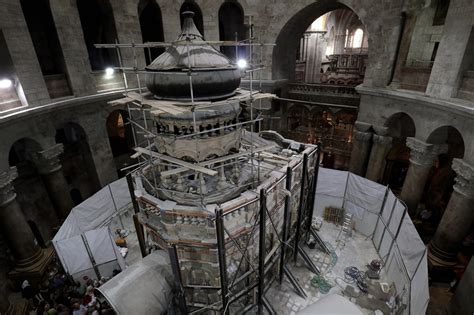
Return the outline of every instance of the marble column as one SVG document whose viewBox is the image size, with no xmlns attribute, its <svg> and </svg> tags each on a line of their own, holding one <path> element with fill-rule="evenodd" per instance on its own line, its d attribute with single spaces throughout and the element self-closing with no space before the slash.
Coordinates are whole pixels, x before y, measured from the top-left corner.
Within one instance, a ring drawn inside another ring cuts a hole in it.
<svg viewBox="0 0 474 315">
<path fill-rule="evenodd" d="M 59 155 L 63 153 L 63 144 L 57 144 L 47 149 L 39 152 L 36 152 L 32 158 L 35 165 L 42 178 L 59 219 L 65 219 L 71 210 L 73 206 L 72 200 L 70 196 L 67 182 L 62 171 L 62 166 L 59 159 Z"/>
<path fill-rule="evenodd" d="M 441 266 L 447 266 L 456 264 L 456 257 L 460 246 L 463 240 L 469 232 L 471 226 L 474 221 L 474 166 L 470 165 L 461 159 L 453 159 L 452 167 L 456 174 L 454 189 L 446 209 L 440 222 L 434 237 L 431 242 L 429 248 L 428 257 L 431 263 Z"/>
<path fill-rule="evenodd" d="M 430 170 L 439 154 L 447 152 L 447 145 L 437 145 L 426 143 L 413 137 L 406 138 L 406 143 L 410 150 L 410 164 L 402 189 L 400 197 L 406 203 L 410 215 L 415 215 L 416 211 L 424 190 L 425 185 L 427 181 Z"/>
<path fill-rule="evenodd" d="M 0 173 L 0 229 L 5 240 L 17 264 L 17 269 L 25 269 L 38 263 L 43 257 L 43 253 L 38 245 L 32 232 L 16 199 L 16 194 L 14 190 L 12 182 L 18 176 L 16 168 L 12 168 L 4 172 Z"/>
<path fill-rule="evenodd" d="M 379 132 L 375 126 L 374 128 L 377 134 L 373 134 L 373 142 L 366 174 L 366 178 L 379 183 L 382 179 L 385 168 L 386 162 L 386 157 L 391 147 L 392 141 L 392 137 L 387 136 L 388 128 L 382 128 Z"/>
<path fill-rule="evenodd" d="M 363 122 L 356 121 L 353 139 L 353 145 L 350 162 L 349 171 L 360 176 L 364 176 L 365 174 L 370 153 L 372 134 L 370 130 L 371 125 Z"/>
</svg>

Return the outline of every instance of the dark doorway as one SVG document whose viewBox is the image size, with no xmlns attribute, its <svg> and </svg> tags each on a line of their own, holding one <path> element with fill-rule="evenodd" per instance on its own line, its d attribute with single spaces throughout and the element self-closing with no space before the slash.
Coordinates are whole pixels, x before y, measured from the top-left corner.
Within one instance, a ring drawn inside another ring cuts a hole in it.
<svg viewBox="0 0 474 315">
<path fill-rule="evenodd" d="M 239 41 L 245 39 L 244 14 L 243 10 L 239 3 L 235 1 L 225 1 L 219 9 L 219 36 L 221 41 Z M 221 46 L 221 52 L 231 59 L 236 60 L 245 56 L 245 47 Z"/>
<path fill-rule="evenodd" d="M 180 9 L 180 17 L 181 27 L 182 29 L 184 19 L 182 13 L 186 11 L 190 11 L 195 13 L 193 19 L 196 26 L 200 33 L 204 36 L 204 32 L 203 19 L 202 12 L 198 5 L 193 1 L 191 0 L 186 0 L 182 5 Z"/>
<path fill-rule="evenodd" d="M 77 5 L 89 57 L 90 64 L 93 71 L 104 70 L 108 67 L 118 66 L 115 50 L 109 49 L 98 49 L 94 47 L 94 44 L 103 43 L 113 43 L 117 40 L 117 36 L 115 24 L 112 8 L 108 0 L 77 0 Z"/>
<path fill-rule="evenodd" d="M 161 10 L 157 3 L 153 0 L 144 0 L 146 1 L 141 1 L 138 8 L 139 18 L 143 42 L 163 42 L 164 40 L 162 18 Z M 165 48 L 145 48 L 145 56 L 147 65 L 151 63 L 154 59 L 164 52 Z"/>
</svg>

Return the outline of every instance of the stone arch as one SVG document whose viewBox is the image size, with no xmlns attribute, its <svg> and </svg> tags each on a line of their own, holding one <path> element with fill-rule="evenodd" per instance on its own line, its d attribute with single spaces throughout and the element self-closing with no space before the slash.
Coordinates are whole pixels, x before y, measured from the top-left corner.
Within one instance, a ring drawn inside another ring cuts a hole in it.
<svg viewBox="0 0 474 315">
<path fill-rule="evenodd" d="M 118 66 L 117 56 L 115 51 L 111 49 L 98 49 L 94 47 L 94 44 L 103 43 L 114 43 L 117 38 L 117 34 L 113 10 L 109 0 L 77 0 L 77 6 L 81 23 L 85 41 L 88 52 L 90 64 L 93 71 L 99 71 L 111 66 Z"/>
<path fill-rule="evenodd" d="M 455 158 L 463 158 L 465 150 L 464 140 L 461 134 L 458 129 L 452 126 L 447 125 L 445 126 L 439 127 L 432 131 L 428 137 L 427 142 L 434 144 L 448 144 L 448 155 L 450 159 Z"/>
<path fill-rule="evenodd" d="M 203 16 L 202 11 L 198 4 L 193 0 L 185 0 L 181 6 L 180 11 L 180 24 L 181 28 L 182 28 L 184 20 L 182 13 L 186 11 L 190 11 L 194 12 L 193 20 L 196 26 L 200 33 L 204 36 L 204 29 Z"/>
<path fill-rule="evenodd" d="M 127 124 L 129 117 L 128 112 L 124 110 L 113 110 L 107 117 L 106 122 L 106 127 L 110 145 L 112 150 L 112 154 L 114 158 L 127 154 L 133 151 L 132 149 L 134 146 L 133 133 L 131 125 Z"/>
<path fill-rule="evenodd" d="M 143 42 L 164 42 L 164 36 L 162 16 L 161 10 L 159 6 L 155 0 L 140 0 L 138 7 L 138 12 L 141 31 L 142 37 Z M 166 49 L 157 47 L 155 48 L 146 48 L 144 49 L 146 64 L 148 64 L 161 54 Z"/>
<path fill-rule="evenodd" d="M 36 54 L 50 97 L 55 98 L 67 96 L 72 94 L 70 86 L 64 57 L 49 3 L 49 0 L 37 0 L 33 1 L 27 0 L 20 0 L 22 9 Z"/>
<path fill-rule="evenodd" d="M 227 0 L 220 6 L 218 15 L 219 25 L 219 40 L 232 41 L 238 40 L 239 41 L 245 39 L 244 10 L 238 1 L 234 0 Z M 231 59 L 236 60 L 245 53 L 245 47 L 238 47 L 238 48 L 231 46 L 221 46 L 221 52 Z"/>
<path fill-rule="evenodd" d="M 392 145 L 386 156 L 386 163 L 382 182 L 389 185 L 394 190 L 398 190 L 402 188 L 410 164 L 409 160 L 410 156 L 410 150 L 406 144 L 406 137 L 414 137 L 416 134 L 416 126 L 412 117 L 404 112 L 396 112 L 386 119 L 384 126 L 388 128 L 388 134 L 392 139 Z"/>
<path fill-rule="evenodd" d="M 414 121 L 411 116 L 404 112 L 397 112 L 388 117 L 385 122 L 384 126 L 389 128 L 389 135 L 394 138 L 406 139 L 406 137 L 414 137 L 416 134 L 416 126 Z"/>
<path fill-rule="evenodd" d="M 317 18 L 328 12 L 339 9 L 347 9 L 352 11 L 361 18 L 361 16 L 357 12 L 347 5 L 340 1 L 323 0 L 323 1 L 314 2 L 301 9 L 288 20 L 280 31 L 276 39 L 276 45 L 273 50 L 272 61 L 272 79 L 286 79 L 293 80 L 295 75 L 295 61 L 293 57 L 296 53 L 300 38 L 309 25 Z M 365 27 L 366 31 L 369 28 Z"/>
<path fill-rule="evenodd" d="M 35 236 L 45 241 L 49 240 L 54 236 L 53 231 L 53 227 L 58 223 L 58 219 L 43 181 L 37 167 L 33 161 L 37 153 L 44 149 L 37 141 L 31 138 L 21 138 L 12 144 L 9 154 L 9 164 L 16 167 L 18 172 L 18 177 L 12 182 L 17 196 L 16 198 L 22 209 L 26 219 L 29 223 L 30 229 L 33 225 L 37 230 L 32 231 Z"/>
<path fill-rule="evenodd" d="M 63 167 L 63 171 L 66 181 L 69 185 L 70 189 L 75 188 L 79 190 L 84 199 L 95 193 L 100 188 L 100 184 L 89 144 L 87 135 L 81 125 L 75 122 L 67 122 L 60 128 L 56 130 L 55 139 L 56 143 L 62 143 L 64 147 L 64 153 L 61 155 L 60 160 Z"/>
</svg>

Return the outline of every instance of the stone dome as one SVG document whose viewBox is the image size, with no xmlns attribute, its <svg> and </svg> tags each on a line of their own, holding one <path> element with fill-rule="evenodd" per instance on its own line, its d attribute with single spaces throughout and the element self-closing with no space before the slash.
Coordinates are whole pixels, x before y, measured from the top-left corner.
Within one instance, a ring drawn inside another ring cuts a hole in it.
<svg viewBox="0 0 474 315">
<path fill-rule="evenodd" d="M 174 46 L 168 47 L 166 51 L 155 59 L 152 63 L 145 68 L 148 72 L 146 76 L 146 83 L 147 87 L 154 95 L 157 99 L 191 100 L 190 81 L 186 71 L 191 67 L 192 69 L 192 75 L 193 95 L 195 100 L 202 100 L 221 99 L 232 95 L 240 84 L 241 78 L 241 72 L 234 63 L 233 65 L 228 58 L 210 45 L 205 43 L 202 35 L 197 29 L 193 21 L 193 17 L 194 13 L 189 11 L 182 13 L 185 17 L 183 24 L 182 31 Z"/>
</svg>

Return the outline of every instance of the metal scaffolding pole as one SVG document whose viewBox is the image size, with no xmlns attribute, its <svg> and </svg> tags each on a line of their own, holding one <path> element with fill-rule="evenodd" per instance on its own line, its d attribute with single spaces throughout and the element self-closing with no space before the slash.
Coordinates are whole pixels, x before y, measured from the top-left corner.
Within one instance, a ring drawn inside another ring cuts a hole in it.
<svg viewBox="0 0 474 315">
<path fill-rule="evenodd" d="M 258 295 L 257 299 L 258 309 L 258 314 L 263 314 L 264 304 L 263 300 L 264 294 L 264 289 L 265 267 L 265 244 L 266 222 L 266 192 L 263 188 L 260 192 L 260 198 L 259 202 L 260 206 L 259 213 L 260 211 L 259 238 L 259 265 L 258 272 L 259 270 L 258 283 Z"/>
<path fill-rule="evenodd" d="M 306 238 L 307 240 L 310 234 L 309 232 L 311 228 L 313 215 L 314 213 L 314 205 L 316 193 L 318 176 L 319 172 L 320 161 L 321 147 L 321 143 L 318 143 L 316 150 L 315 158 L 315 162 L 313 178 L 311 186 L 311 192 L 309 198 L 309 203 L 307 204 L 308 212 L 307 218 L 306 233 Z"/>
<path fill-rule="evenodd" d="M 308 156 L 306 152 L 303 156 L 302 174 L 301 178 L 301 182 L 300 199 L 298 207 L 297 222 L 295 238 L 295 246 L 294 244 L 295 249 L 293 255 L 294 255 L 293 259 L 296 264 L 298 253 L 298 248 L 300 240 L 301 234 L 301 227 L 303 219 L 303 209 L 304 211 L 303 204 L 305 191 L 306 187 L 307 170 L 308 160 Z"/>
<path fill-rule="evenodd" d="M 186 302 L 180 269 L 178 256 L 177 252 L 176 245 L 173 245 L 167 249 L 169 254 L 172 271 L 174 275 L 176 290 L 177 288 L 177 294 L 180 312 L 183 315 L 189 314 L 188 313 Z"/>
<path fill-rule="evenodd" d="M 289 231 L 291 223 L 291 208 L 290 210 L 291 202 L 291 189 L 292 175 L 292 171 L 291 167 L 287 167 L 286 174 L 286 183 L 285 188 L 288 194 L 285 196 L 284 215 L 283 223 L 282 230 L 283 228 L 282 236 L 281 255 L 280 260 L 279 275 L 279 279 L 281 285 L 283 278 L 284 275 L 285 257 L 287 246 Z"/>
<path fill-rule="evenodd" d="M 225 240 L 224 233 L 223 212 L 221 208 L 216 211 L 216 231 L 219 261 L 221 292 L 222 304 L 223 314 L 228 314 L 228 287 L 227 274 L 226 259 Z"/>
</svg>

